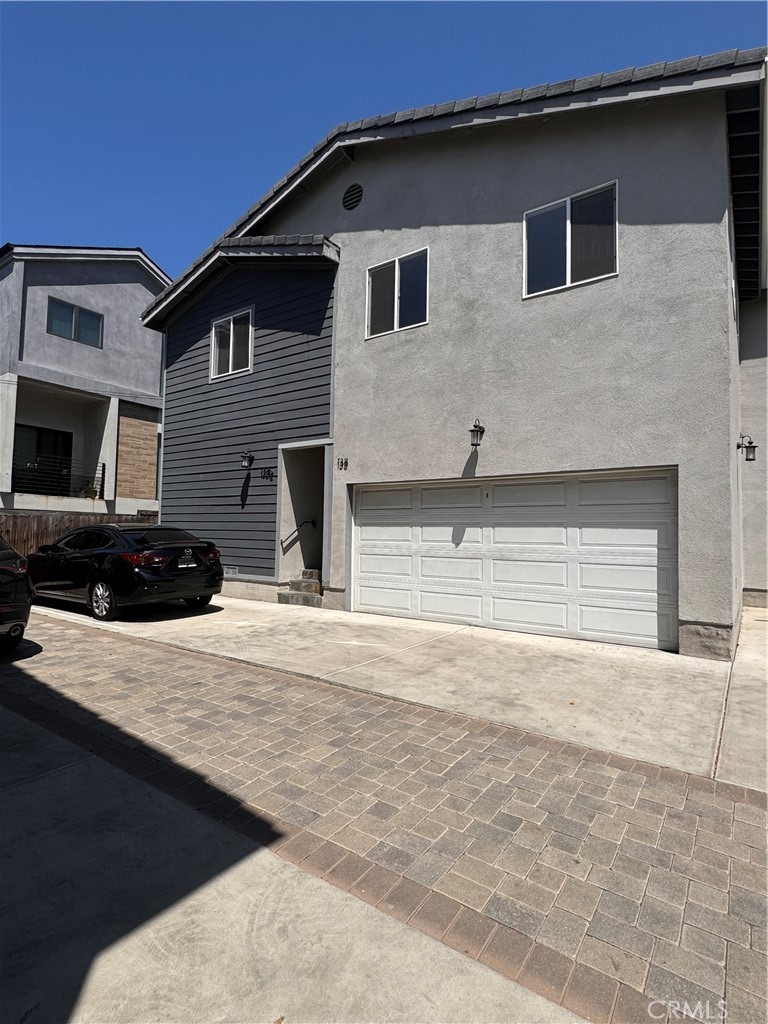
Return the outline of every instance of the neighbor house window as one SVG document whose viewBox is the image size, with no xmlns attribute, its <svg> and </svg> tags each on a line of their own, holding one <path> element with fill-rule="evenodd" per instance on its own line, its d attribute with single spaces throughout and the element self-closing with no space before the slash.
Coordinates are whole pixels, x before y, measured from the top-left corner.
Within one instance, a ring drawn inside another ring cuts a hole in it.
<svg viewBox="0 0 768 1024">
<path fill-rule="evenodd" d="M 98 348 L 102 348 L 103 326 L 103 316 L 92 311 L 49 297 L 48 304 L 48 314 L 47 333 Z"/>
<path fill-rule="evenodd" d="M 612 275 L 617 272 L 617 241 L 616 182 L 587 192 L 575 195 L 525 214 L 525 295 L 529 296 Z"/>
<path fill-rule="evenodd" d="M 370 337 L 427 323 L 428 295 L 428 250 L 424 249 L 368 269 L 368 303 L 367 336 Z"/>
<path fill-rule="evenodd" d="M 250 370 L 252 349 L 251 340 L 251 329 L 252 321 L 251 310 L 244 310 L 212 323 L 212 342 L 211 377 L 214 378 Z"/>
</svg>

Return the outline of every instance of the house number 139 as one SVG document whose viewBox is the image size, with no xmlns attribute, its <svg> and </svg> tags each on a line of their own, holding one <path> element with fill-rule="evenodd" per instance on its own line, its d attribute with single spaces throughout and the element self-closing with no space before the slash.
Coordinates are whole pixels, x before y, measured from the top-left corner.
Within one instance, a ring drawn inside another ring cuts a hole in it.
<svg viewBox="0 0 768 1024">
<path fill-rule="evenodd" d="M 348 469 L 348 458 L 337 458 L 337 470 L 344 471 Z"/>
</svg>

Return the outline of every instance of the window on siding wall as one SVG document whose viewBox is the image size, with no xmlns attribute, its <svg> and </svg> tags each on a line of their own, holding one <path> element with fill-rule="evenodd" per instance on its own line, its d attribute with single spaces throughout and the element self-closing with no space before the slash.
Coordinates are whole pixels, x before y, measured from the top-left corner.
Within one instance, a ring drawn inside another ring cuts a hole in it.
<svg viewBox="0 0 768 1024">
<path fill-rule="evenodd" d="M 49 297 L 48 304 L 48 312 L 47 333 L 98 348 L 102 347 L 103 327 L 103 316 L 92 311 Z"/>
<path fill-rule="evenodd" d="M 525 230 L 526 268 L 525 295 L 529 296 L 612 275 L 617 272 L 617 222 L 616 183 L 573 196 L 525 214 Z"/>
<path fill-rule="evenodd" d="M 371 337 L 427 323 L 428 316 L 428 249 L 423 249 L 369 269 L 368 274 L 368 311 L 367 336 Z"/>
<path fill-rule="evenodd" d="M 251 370 L 251 314 L 249 310 L 234 314 L 226 318 L 214 322 L 212 326 L 212 344 L 211 377 L 214 378 Z"/>
</svg>

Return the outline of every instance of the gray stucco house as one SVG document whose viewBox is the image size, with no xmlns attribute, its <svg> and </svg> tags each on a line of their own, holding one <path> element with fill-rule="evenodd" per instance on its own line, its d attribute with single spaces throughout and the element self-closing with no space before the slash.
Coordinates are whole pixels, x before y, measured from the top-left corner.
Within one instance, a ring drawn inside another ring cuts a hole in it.
<svg viewBox="0 0 768 1024">
<path fill-rule="evenodd" d="M 449 621 L 731 658 L 743 603 L 766 600 L 765 244 L 764 122 L 765 48 L 699 57 L 369 118 L 337 127 L 148 307 L 143 323 L 167 334 L 162 520 L 202 531 L 222 548 L 231 592 L 273 599 L 306 569 L 319 571 L 327 607 Z M 758 445 L 756 460 L 746 461 L 741 433 Z"/>
<path fill-rule="evenodd" d="M 0 513 L 9 532 L 10 516 L 39 512 L 58 517 L 79 514 L 94 516 L 134 515 L 140 510 L 157 513 L 158 443 L 161 424 L 163 335 L 141 324 L 140 312 L 171 280 L 141 249 L 17 245 L 8 243 L 0 247 Z"/>
</svg>

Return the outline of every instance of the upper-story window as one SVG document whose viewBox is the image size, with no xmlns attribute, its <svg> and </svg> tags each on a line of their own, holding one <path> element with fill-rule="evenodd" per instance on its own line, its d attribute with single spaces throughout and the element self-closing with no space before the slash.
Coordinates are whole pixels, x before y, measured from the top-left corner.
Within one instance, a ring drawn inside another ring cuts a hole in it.
<svg viewBox="0 0 768 1024">
<path fill-rule="evenodd" d="M 427 323 L 428 314 L 428 249 L 422 249 L 368 269 L 367 326 L 367 338 Z"/>
<path fill-rule="evenodd" d="M 616 181 L 589 191 L 571 196 L 552 204 L 525 213 L 525 297 L 615 275 L 617 271 L 617 202 Z"/>
<path fill-rule="evenodd" d="M 98 348 L 102 348 L 103 330 L 103 316 L 98 313 L 49 297 L 48 308 L 47 333 Z"/>
<path fill-rule="evenodd" d="M 251 342 L 252 326 L 252 309 L 247 309 L 213 322 L 211 341 L 211 362 L 210 375 L 212 379 L 228 375 L 250 371 L 252 367 L 252 346 Z"/>
</svg>

